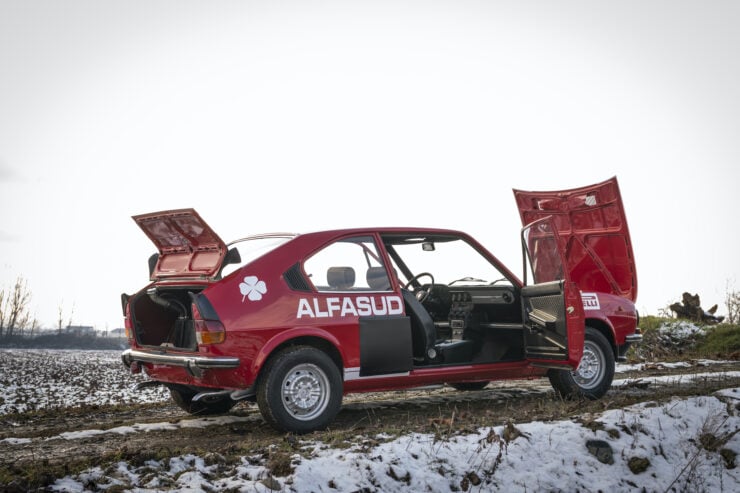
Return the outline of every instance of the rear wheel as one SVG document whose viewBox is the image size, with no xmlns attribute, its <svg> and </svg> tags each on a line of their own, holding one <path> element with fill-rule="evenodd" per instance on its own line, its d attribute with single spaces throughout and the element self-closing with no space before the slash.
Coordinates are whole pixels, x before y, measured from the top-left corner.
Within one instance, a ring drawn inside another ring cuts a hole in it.
<svg viewBox="0 0 740 493">
<path fill-rule="evenodd" d="M 310 346 L 296 346 L 284 350 L 274 356 L 262 370 L 257 391 L 257 402 L 262 415 L 269 424 L 278 430 L 299 433 L 305 433 L 325 428 L 334 418 L 341 407 L 343 387 L 339 368 L 325 352 Z"/>
<path fill-rule="evenodd" d="M 190 414 L 199 415 L 205 415 L 222 414 L 228 412 L 237 403 L 227 396 L 215 397 L 210 398 L 206 397 L 194 402 L 193 399 L 198 392 L 185 388 L 170 388 L 170 393 L 173 400 L 178 406 Z"/>
<path fill-rule="evenodd" d="M 465 382 L 449 383 L 449 385 L 457 390 L 464 391 L 473 391 L 480 390 L 484 388 L 488 385 L 489 381 L 479 381 L 477 382 Z"/>
<path fill-rule="evenodd" d="M 548 375 L 551 384 L 558 394 L 565 398 L 576 398 L 583 397 L 591 399 L 597 399 L 605 395 L 611 386 L 615 370 L 615 360 L 612 348 L 605 336 L 595 329 L 586 327 L 583 355 L 580 363 L 576 370 L 549 370 Z"/>
</svg>

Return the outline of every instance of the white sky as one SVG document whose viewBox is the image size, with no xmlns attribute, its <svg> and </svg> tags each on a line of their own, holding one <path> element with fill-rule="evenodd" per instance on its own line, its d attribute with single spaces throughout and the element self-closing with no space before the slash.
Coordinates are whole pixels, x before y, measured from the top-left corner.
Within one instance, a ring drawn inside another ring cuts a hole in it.
<svg viewBox="0 0 740 493">
<path fill-rule="evenodd" d="M 735 194 L 740 183 L 740 3 L 732 1 L 512 2 L 454 1 L 275 1 L 147 2 L 1 0 L 0 5 L 0 285 L 8 287 L 18 275 L 28 279 L 35 313 L 44 326 L 54 326 L 60 304 L 68 316 L 74 304 L 74 323 L 112 329 L 122 325 L 119 295 L 139 289 L 148 281 L 146 260 L 154 248 L 129 216 L 163 209 L 195 207 L 226 241 L 256 232 L 387 225 L 448 227 L 470 232 L 514 271 L 520 272 L 519 221 L 511 188 L 534 190 L 569 188 L 618 177 L 626 207 L 637 262 L 640 312 L 654 314 L 687 291 L 700 293 L 705 308 L 723 302 L 727 284 L 740 288 Z"/>
</svg>

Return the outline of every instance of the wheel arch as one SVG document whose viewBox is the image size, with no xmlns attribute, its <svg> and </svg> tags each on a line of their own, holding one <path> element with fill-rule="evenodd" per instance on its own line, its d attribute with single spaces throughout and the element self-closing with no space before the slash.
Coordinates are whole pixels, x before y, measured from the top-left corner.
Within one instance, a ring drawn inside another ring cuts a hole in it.
<svg viewBox="0 0 740 493">
<path fill-rule="evenodd" d="M 262 349 L 259 354 L 254 360 L 251 374 L 255 375 L 255 382 L 259 379 L 262 370 L 270 359 L 287 347 L 303 345 L 313 347 L 326 353 L 336 365 L 341 374 L 344 367 L 344 357 L 339 348 L 340 346 L 339 341 L 329 333 L 320 329 L 314 329 L 309 331 L 297 330 L 284 333 L 268 342 Z"/>
<path fill-rule="evenodd" d="M 618 355 L 618 349 L 616 345 L 616 339 L 615 332 L 613 328 L 609 322 L 602 319 L 592 318 L 587 318 L 585 321 L 585 325 L 594 329 L 601 333 L 606 339 L 609 343 L 609 344 L 616 359 Z"/>
</svg>

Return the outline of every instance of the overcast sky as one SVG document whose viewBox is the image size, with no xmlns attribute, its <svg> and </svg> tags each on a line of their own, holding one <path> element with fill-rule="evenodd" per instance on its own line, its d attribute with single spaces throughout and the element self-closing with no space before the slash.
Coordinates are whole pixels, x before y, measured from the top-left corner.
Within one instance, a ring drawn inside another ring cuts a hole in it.
<svg viewBox="0 0 740 493">
<path fill-rule="evenodd" d="M 701 294 L 704 307 L 723 302 L 727 286 L 740 289 L 740 238 L 736 198 L 740 182 L 740 3 L 735 1 L 446 1 L 74 1 L 0 0 L 0 285 L 8 288 L 19 275 L 28 280 L 35 314 L 44 326 L 54 326 L 59 306 L 75 323 L 111 329 L 122 326 L 119 293 L 139 290 L 148 280 L 146 261 L 154 248 L 130 217 L 139 213 L 194 206 L 226 242 L 251 233 L 363 226 L 423 226 L 461 229 L 475 236 L 515 272 L 520 272 L 519 221 L 511 190 L 569 189 L 618 176 L 637 260 L 640 312 L 654 314 L 689 291 Z"/>
</svg>

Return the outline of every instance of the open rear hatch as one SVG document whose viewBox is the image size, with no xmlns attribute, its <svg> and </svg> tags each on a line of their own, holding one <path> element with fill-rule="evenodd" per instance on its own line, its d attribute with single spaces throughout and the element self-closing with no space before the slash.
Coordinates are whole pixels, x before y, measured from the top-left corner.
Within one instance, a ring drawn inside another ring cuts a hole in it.
<svg viewBox="0 0 740 493">
<path fill-rule="evenodd" d="M 157 247 L 159 254 L 158 260 L 151 274 L 151 280 L 167 278 L 210 278 L 215 276 L 223 263 L 227 248 L 224 242 L 205 222 L 194 209 L 179 209 L 132 216 L 134 220 Z"/>
<path fill-rule="evenodd" d="M 581 291 L 611 293 L 635 301 L 637 296 L 637 281 L 634 257 L 624 209 L 616 177 L 598 184 L 568 190 L 540 192 L 513 190 L 523 226 L 544 217 L 553 216 L 571 280 L 577 283 Z"/>
</svg>

